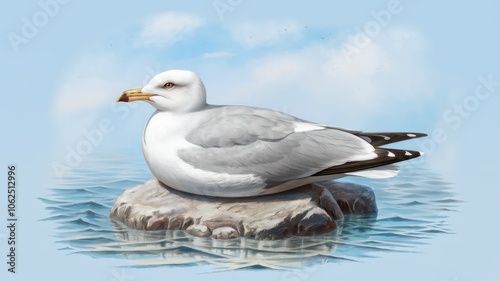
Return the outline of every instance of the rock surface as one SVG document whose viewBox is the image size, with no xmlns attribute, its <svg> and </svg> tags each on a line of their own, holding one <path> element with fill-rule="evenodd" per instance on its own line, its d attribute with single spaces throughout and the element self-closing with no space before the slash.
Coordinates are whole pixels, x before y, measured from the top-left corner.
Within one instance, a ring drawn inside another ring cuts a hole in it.
<svg viewBox="0 0 500 281">
<path fill-rule="evenodd" d="M 375 195 L 372 189 L 368 187 L 361 185 L 351 183 L 335 182 L 324 182 L 320 184 L 329 190 L 332 194 L 344 214 L 351 214 L 364 215 L 377 213 L 378 209 L 376 204 Z"/>
<path fill-rule="evenodd" d="M 202 237 L 211 236 L 216 239 L 228 239 L 240 237 L 249 237 L 259 239 L 281 239 L 293 236 L 305 236 L 323 233 L 335 230 L 339 221 L 343 219 L 343 213 L 350 214 L 361 214 L 376 213 L 377 209 L 373 192 L 370 188 L 354 184 L 344 183 L 325 183 L 308 185 L 282 193 L 264 196 L 248 198 L 218 198 L 189 194 L 172 189 L 160 183 L 155 178 L 140 185 L 124 191 L 117 199 L 111 211 L 111 218 L 133 228 L 143 230 L 186 230 L 190 235 Z"/>
</svg>

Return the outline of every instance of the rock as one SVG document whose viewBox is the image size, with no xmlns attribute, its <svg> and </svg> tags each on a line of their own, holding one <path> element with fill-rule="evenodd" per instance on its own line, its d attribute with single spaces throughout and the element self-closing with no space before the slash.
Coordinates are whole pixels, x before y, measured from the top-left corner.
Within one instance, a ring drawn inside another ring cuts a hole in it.
<svg viewBox="0 0 500 281">
<path fill-rule="evenodd" d="M 320 184 L 327 188 L 331 193 L 336 200 L 341 209 L 344 214 L 356 214 L 361 215 L 372 214 L 377 213 L 377 207 L 374 193 L 372 189 L 368 187 L 351 183 L 331 182 L 324 182 Z"/>
<path fill-rule="evenodd" d="M 213 230 L 212 234 L 212 238 L 219 239 L 231 239 L 240 237 L 240 236 L 237 230 L 231 227 L 221 227 Z"/>
<path fill-rule="evenodd" d="M 193 236 L 202 237 L 210 236 L 211 234 L 211 233 L 207 226 L 203 225 L 190 225 L 186 230 L 186 232 Z"/>
<path fill-rule="evenodd" d="M 189 194 L 172 189 L 153 179 L 123 192 L 116 200 L 111 210 L 111 218 L 132 228 L 143 230 L 185 230 L 191 235 L 201 237 L 211 236 L 216 239 L 230 239 L 240 237 L 249 237 L 259 239 L 281 239 L 293 236 L 305 236 L 324 233 L 335 230 L 339 221 L 343 219 L 343 211 L 349 214 L 359 212 L 363 214 L 371 210 L 376 212 L 376 206 L 373 193 L 369 188 L 353 184 L 337 183 L 326 183 L 307 185 L 293 190 L 271 195 L 247 198 L 218 198 Z M 356 200 L 356 195 L 362 199 Z M 340 207 L 337 201 L 341 203 Z"/>
</svg>

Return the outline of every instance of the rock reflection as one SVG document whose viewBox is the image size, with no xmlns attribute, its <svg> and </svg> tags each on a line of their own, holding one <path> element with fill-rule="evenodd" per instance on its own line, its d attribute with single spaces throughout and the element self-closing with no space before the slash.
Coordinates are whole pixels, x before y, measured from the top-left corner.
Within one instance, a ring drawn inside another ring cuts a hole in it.
<svg viewBox="0 0 500 281">
<path fill-rule="evenodd" d="M 341 235 L 342 228 L 327 234 L 310 237 L 296 237 L 280 240 L 259 240 L 247 238 L 240 238 L 225 240 L 212 239 L 211 237 L 193 237 L 183 231 L 170 230 L 164 231 L 141 231 L 128 229 L 118 222 L 112 222 L 117 244 L 92 249 L 93 254 L 114 251 L 122 252 L 126 258 L 136 260 L 140 255 L 141 259 L 140 265 L 147 266 L 174 264 L 189 264 L 204 263 L 222 265 L 227 268 L 257 266 L 272 268 L 284 268 L 300 266 L 314 261 L 314 258 L 333 259 L 344 258 L 334 256 L 337 238 Z M 347 220 L 355 220 L 353 217 Z"/>
</svg>

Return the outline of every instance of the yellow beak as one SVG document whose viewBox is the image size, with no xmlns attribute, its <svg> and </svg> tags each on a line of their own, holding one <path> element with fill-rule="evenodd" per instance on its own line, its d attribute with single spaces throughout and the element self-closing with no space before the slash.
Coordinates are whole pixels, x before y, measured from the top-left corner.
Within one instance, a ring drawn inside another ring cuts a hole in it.
<svg viewBox="0 0 500 281">
<path fill-rule="evenodd" d="M 116 102 L 128 102 L 137 101 L 141 100 L 146 101 L 152 96 L 155 96 L 155 94 L 143 93 L 140 88 L 136 89 L 133 89 L 125 91 L 119 96 Z"/>
</svg>

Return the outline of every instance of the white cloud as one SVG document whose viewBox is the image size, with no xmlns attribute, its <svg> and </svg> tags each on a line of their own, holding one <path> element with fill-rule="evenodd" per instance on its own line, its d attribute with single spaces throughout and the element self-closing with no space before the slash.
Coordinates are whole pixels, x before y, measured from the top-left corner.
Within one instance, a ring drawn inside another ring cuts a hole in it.
<svg viewBox="0 0 500 281">
<path fill-rule="evenodd" d="M 58 153 L 65 153 L 64 147 L 74 143 L 82 138 L 81 130 L 92 128 L 99 118 L 100 111 L 109 106 L 123 89 L 120 89 L 119 80 L 115 77 L 117 69 L 115 56 L 111 54 L 102 54 L 100 55 L 85 55 L 77 59 L 75 63 L 69 67 L 61 78 L 55 97 L 52 109 L 54 124 L 58 135 L 57 142 L 54 144 L 57 149 Z"/>
<path fill-rule="evenodd" d="M 203 54 L 203 57 L 206 58 L 212 59 L 223 58 L 230 57 L 234 56 L 234 53 L 221 51 L 222 52 L 215 52 L 207 53 Z"/>
<path fill-rule="evenodd" d="M 100 108 L 104 105 L 110 104 L 112 101 L 110 94 L 113 93 L 117 96 L 120 88 L 119 84 L 111 82 L 99 77 L 85 77 L 81 78 L 78 78 L 70 83 L 66 83 L 61 86 L 58 97 L 55 104 L 55 110 L 58 115 L 64 115 L 73 114 L 90 110 L 94 110 Z"/>
<path fill-rule="evenodd" d="M 228 93 L 232 96 L 222 98 L 234 101 L 236 96 L 241 101 L 278 109 L 286 107 L 295 115 L 314 121 L 349 127 L 359 127 L 376 113 L 380 114 L 389 110 L 409 110 L 400 106 L 402 102 L 408 106 L 421 99 L 432 95 L 432 71 L 424 58 L 425 40 L 416 32 L 399 27 L 387 30 L 348 61 L 341 50 L 341 45 L 325 42 L 326 44 L 312 44 L 298 51 L 269 53 L 263 57 L 253 59 L 248 65 L 240 67 L 237 73 L 222 73 L 218 71 L 218 76 L 230 78 L 224 80 L 225 84 L 214 87 L 214 93 Z"/>
<path fill-rule="evenodd" d="M 102 120 L 114 120 L 113 126 L 125 123 L 130 124 L 136 122 L 131 116 L 137 112 L 136 107 L 141 108 L 141 105 L 133 103 L 121 104 L 115 103 L 117 97 L 126 89 L 140 87 L 159 71 L 159 67 L 146 64 L 144 60 L 136 61 L 132 59 L 127 61 L 125 67 L 119 58 L 110 53 L 84 55 L 76 59 L 65 72 L 60 79 L 59 86 L 56 90 L 52 108 L 53 124 L 58 137 L 54 144 L 55 151 L 59 154 L 67 152 L 64 148 L 68 145 L 72 146 L 84 139 L 83 130 L 92 130 L 97 128 Z M 145 104 L 142 108 L 149 109 Z M 122 118 L 127 115 L 126 121 Z"/>
<path fill-rule="evenodd" d="M 263 46 L 271 46 L 287 40 L 295 40 L 300 38 L 301 32 L 298 24 L 292 21 L 288 21 L 284 22 L 244 22 L 232 25 L 231 24 L 230 30 L 235 41 L 247 47 L 252 48 Z"/>
<path fill-rule="evenodd" d="M 198 28 L 203 25 L 203 20 L 197 16 L 189 14 L 169 12 L 165 12 L 150 19 L 139 35 L 136 41 L 136 46 L 146 47 L 153 46 L 155 47 L 168 46 L 184 39 L 189 36 Z"/>
<path fill-rule="evenodd" d="M 65 117 L 63 116 L 74 115 L 99 109 L 112 103 L 114 98 L 121 92 L 119 69 L 114 55 L 110 54 L 103 54 L 101 55 L 87 55 L 80 58 L 77 61 L 66 73 L 59 87 L 54 105 L 54 113 L 58 116 Z"/>
</svg>

